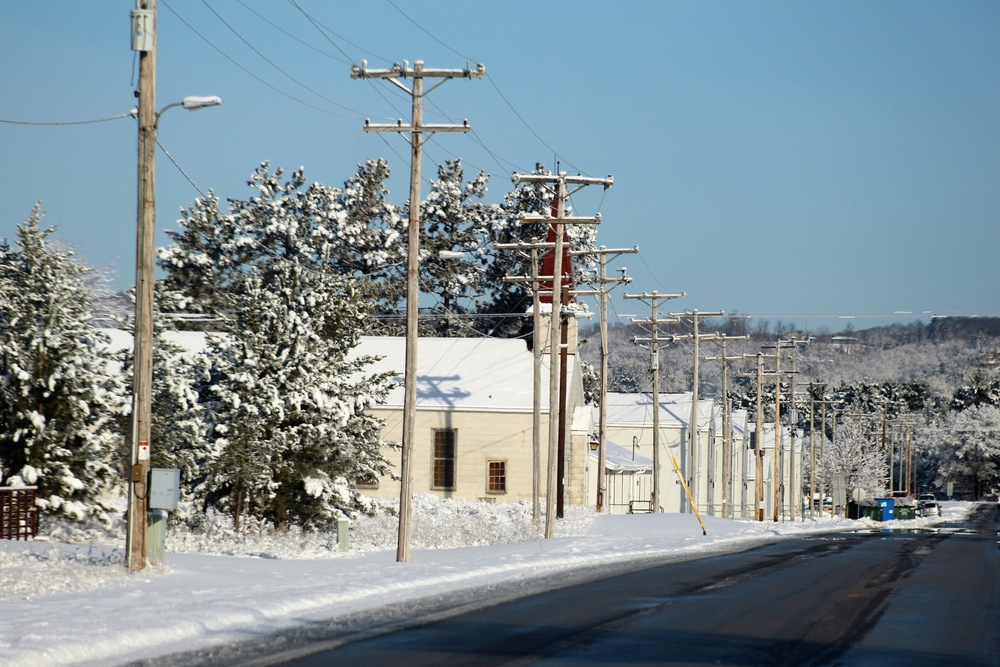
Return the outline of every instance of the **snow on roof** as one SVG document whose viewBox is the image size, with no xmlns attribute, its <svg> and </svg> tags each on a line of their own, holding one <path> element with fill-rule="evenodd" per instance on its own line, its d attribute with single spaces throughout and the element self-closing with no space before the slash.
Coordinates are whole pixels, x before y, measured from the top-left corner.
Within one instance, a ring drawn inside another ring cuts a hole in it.
<svg viewBox="0 0 1000 667">
<path fill-rule="evenodd" d="M 484 338 L 419 338 L 417 344 L 417 409 L 482 410 L 520 412 L 531 412 L 533 407 L 533 355 L 523 340 Z M 363 336 L 354 354 L 379 356 L 384 358 L 370 367 L 373 372 L 394 372 L 401 384 L 405 365 L 405 337 Z M 542 355 L 541 403 L 543 414 L 548 412 L 548 386 L 549 368 L 547 355 Z M 402 384 L 391 391 L 385 403 L 389 408 L 403 405 L 404 388 Z M 573 382 L 575 367 L 575 355 L 569 355 L 567 382 Z"/>
<path fill-rule="evenodd" d="M 522 412 L 531 412 L 533 408 L 533 355 L 522 339 L 468 338 L 419 338 L 417 345 L 417 409 L 480 410 Z M 405 365 L 405 337 L 362 336 L 359 346 L 352 351 L 352 356 L 371 356 L 382 358 L 368 367 L 366 373 L 386 372 L 395 373 L 400 384 L 389 392 L 384 407 L 402 407 L 404 391 L 402 384 Z M 165 339 L 178 345 L 192 354 L 206 351 L 207 334 L 203 332 L 182 332 L 168 331 L 163 334 Z M 128 332 L 115 329 L 102 329 L 112 340 L 111 351 L 132 349 L 132 337 Z M 548 413 L 548 355 L 542 355 L 541 405 L 543 414 Z M 568 355 L 567 383 L 575 381 L 575 355 Z"/>
<path fill-rule="evenodd" d="M 165 340 L 176 345 L 190 354 L 196 354 L 204 352 L 207 346 L 207 334 L 203 332 L 173 331 L 165 331 L 161 334 Z M 133 345 L 132 335 L 128 332 L 119 329 L 103 328 L 99 330 L 111 339 L 110 351 L 115 352 L 131 350 Z"/>
<path fill-rule="evenodd" d="M 639 472 L 652 469 L 653 461 L 632 448 L 623 446 L 611 441 L 606 441 L 605 469 L 616 471 L 634 471 Z M 591 452 L 591 457 L 597 461 L 598 452 Z"/>
<path fill-rule="evenodd" d="M 607 397 L 607 424 L 618 426 L 632 426 L 647 427 L 651 425 L 653 404 L 652 393 L 634 393 L 608 392 Z M 660 409 L 659 418 L 661 427 L 682 427 L 687 425 L 690 419 L 692 395 L 690 392 L 672 394 L 660 393 L 658 399 Z M 698 400 L 698 425 L 708 425 L 714 416 L 714 400 L 710 398 Z"/>
</svg>

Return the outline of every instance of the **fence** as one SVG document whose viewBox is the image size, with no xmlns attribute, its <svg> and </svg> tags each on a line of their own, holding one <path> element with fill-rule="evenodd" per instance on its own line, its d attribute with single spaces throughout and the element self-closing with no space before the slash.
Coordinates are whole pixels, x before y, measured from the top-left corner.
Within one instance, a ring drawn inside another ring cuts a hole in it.
<svg viewBox="0 0 1000 667">
<path fill-rule="evenodd" d="M 38 517 L 35 502 L 35 485 L 26 487 L 0 487 L 0 539 L 28 540 L 36 535 Z"/>
</svg>

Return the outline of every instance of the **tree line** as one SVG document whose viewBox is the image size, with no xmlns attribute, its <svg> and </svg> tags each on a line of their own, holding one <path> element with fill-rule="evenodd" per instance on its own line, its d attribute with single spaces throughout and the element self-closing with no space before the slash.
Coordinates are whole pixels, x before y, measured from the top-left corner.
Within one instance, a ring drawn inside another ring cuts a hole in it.
<svg viewBox="0 0 1000 667">
<path fill-rule="evenodd" d="M 159 249 L 153 365 L 152 466 L 180 468 L 183 497 L 202 509 L 208 507 L 285 526 L 325 527 L 345 514 L 376 511 L 355 485 L 388 473 L 381 422 L 370 415 L 369 407 L 384 401 L 393 379 L 368 370 L 374 360 L 353 354 L 362 334 L 401 334 L 409 211 L 388 201 L 389 167 L 384 160 L 365 162 L 339 187 L 308 182 L 302 168 L 290 174 L 263 162 L 251 173 L 249 197 L 222 200 L 212 191 L 183 209 L 166 247 Z M 131 455 L 131 352 L 115 352 L 99 323 L 131 331 L 129 309 L 115 316 L 100 311 L 101 274 L 58 243 L 37 206 L 17 229 L 16 243 L 0 247 L 0 422 L 0 479 L 11 485 L 36 485 L 42 515 L 109 521 L 108 495 L 118 488 Z M 525 214 L 549 211 L 554 193 L 539 184 L 520 184 L 495 204 L 484 203 L 489 177 L 482 172 L 467 180 L 460 159 L 440 165 L 421 206 L 421 335 L 525 335 L 531 296 L 525 286 L 502 281 L 503 275 L 529 275 L 528 256 L 495 249 L 496 244 L 526 240 L 533 233 L 517 221 Z M 205 330 L 205 351 L 193 355 L 166 341 L 164 331 Z M 572 249 L 592 248 L 594 231 L 583 229 L 568 234 Z"/>
</svg>

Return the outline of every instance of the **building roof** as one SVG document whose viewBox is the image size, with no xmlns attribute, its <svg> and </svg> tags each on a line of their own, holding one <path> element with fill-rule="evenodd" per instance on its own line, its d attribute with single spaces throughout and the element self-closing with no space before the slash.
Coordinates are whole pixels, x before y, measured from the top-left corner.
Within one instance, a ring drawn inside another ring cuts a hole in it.
<svg viewBox="0 0 1000 667">
<path fill-rule="evenodd" d="M 606 441 L 605 470 L 617 471 L 640 472 L 651 470 L 653 465 L 653 460 L 643 455 L 631 447 L 625 447 L 614 442 Z M 598 452 L 591 452 L 591 459 L 598 460 Z"/>
<path fill-rule="evenodd" d="M 532 412 L 533 407 L 533 355 L 523 340 L 484 338 L 419 338 L 417 345 L 417 409 L 441 410 Z M 369 368 L 374 372 L 393 372 L 402 384 L 405 365 L 405 338 L 365 336 L 354 352 L 359 355 L 383 357 Z M 540 411 L 547 415 L 549 398 L 548 385 L 549 372 L 548 355 L 542 355 Z M 404 387 L 400 384 L 390 392 L 385 404 L 388 408 L 403 406 Z M 575 355 L 568 355 L 567 384 L 575 381 Z"/>
<path fill-rule="evenodd" d="M 440 410 L 531 412 L 533 408 L 533 355 L 522 339 L 470 338 L 421 338 L 417 342 L 417 409 Z M 380 359 L 367 368 L 367 373 L 386 372 L 395 374 L 399 384 L 390 391 L 382 407 L 399 408 L 403 405 L 404 389 L 402 384 L 405 367 L 405 337 L 362 336 L 359 344 L 352 352 L 352 356 L 372 356 Z M 193 354 L 205 352 L 207 334 L 203 332 L 171 332 L 164 332 L 164 338 Z M 132 337 L 128 332 L 115 329 L 102 329 L 111 339 L 111 350 L 129 350 L 132 346 Z M 542 355 L 541 384 L 541 413 L 548 414 L 549 355 Z M 576 382 L 576 356 L 568 355 L 567 383 Z M 585 415 L 574 415 L 573 429 L 584 428 Z"/>
<path fill-rule="evenodd" d="M 628 426 L 643 427 L 651 427 L 653 419 L 653 404 L 652 393 L 634 393 L 608 392 L 607 397 L 607 424 L 621 427 Z M 684 393 L 662 393 L 658 394 L 659 410 L 660 427 L 685 427 L 690 420 L 692 395 L 689 391 Z M 711 424 L 714 412 L 714 400 L 710 398 L 700 398 L 698 402 L 698 422 L 700 426 Z"/>
</svg>

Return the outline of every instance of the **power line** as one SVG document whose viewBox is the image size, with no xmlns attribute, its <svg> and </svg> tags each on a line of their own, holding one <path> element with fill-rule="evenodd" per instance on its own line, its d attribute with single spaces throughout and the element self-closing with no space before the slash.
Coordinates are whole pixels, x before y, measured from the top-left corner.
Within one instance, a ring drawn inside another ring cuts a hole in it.
<svg viewBox="0 0 1000 667">
<path fill-rule="evenodd" d="M 0 119 L 0 123 L 34 126 L 66 126 L 101 123 L 130 117 L 134 114 L 130 112 L 113 116 L 88 120 L 53 122 L 31 121 L 25 121 L 6 119 Z"/>
<path fill-rule="evenodd" d="M 175 167 L 203 198 L 207 196 L 197 185 L 173 157 L 167 149 L 165 148 L 157 137 L 155 140 L 157 145 L 167 157 Z"/>
<path fill-rule="evenodd" d="M 218 47 L 187 21 L 165 1 L 160 1 L 171 13 L 209 46 L 223 57 L 245 73 L 264 85 L 283 96 L 311 109 L 330 115 L 352 120 L 365 116 L 358 111 L 356 116 L 349 116 L 328 110 L 312 104 L 290 94 L 277 87 L 242 65 Z"/>
<path fill-rule="evenodd" d="M 307 91 L 328 102 L 349 111 L 356 113 L 360 116 L 364 115 L 363 113 L 336 101 L 320 93 L 307 85 L 280 67 L 255 47 L 245 38 L 212 7 L 207 0 L 202 0 L 203 4 L 239 39 L 250 49 L 266 62 L 283 75 Z"/>
<path fill-rule="evenodd" d="M 288 0 L 288 2 L 296 8 L 320 33 L 324 38 L 347 58 L 352 63 L 355 61 L 346 52 L 328 36 L 327 32 L 331 33 L 360 51 L 381 60 L 387 61 L 388 59 L 377 55 L 358 45 L 353 43 L 317 21 L 300 7 L 295 0 Z"/>
<path fill-rule="evenodd" d="M 348 59 L 342 59 L 326 52 L 314 46 L 303 40 L 279 26 L 258 12 L 241 0 L 236 1 L 247 10 L 272 27 L 295 41 L 312 50 L 334 61 L 349 65 L 353 63 Z"/>
</svg>

